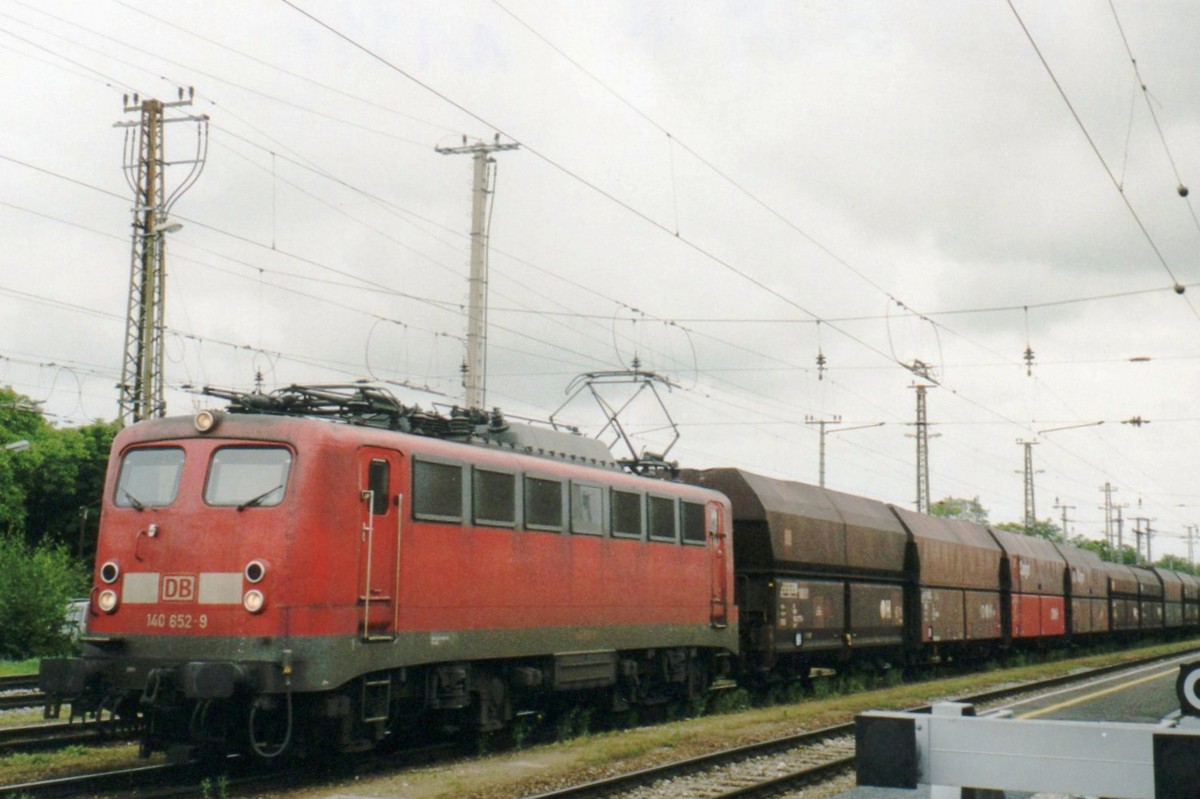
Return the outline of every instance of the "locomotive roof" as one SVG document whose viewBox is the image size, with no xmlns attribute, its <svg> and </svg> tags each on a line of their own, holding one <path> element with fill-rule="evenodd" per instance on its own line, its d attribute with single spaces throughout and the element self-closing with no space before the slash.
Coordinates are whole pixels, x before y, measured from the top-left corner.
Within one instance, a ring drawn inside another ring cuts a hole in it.
<svg viewBox="0 0 1200 799">
<path fill-rule="evenodd" d="M 227 412 L 236 415 L 258 415 L 306 418 L 412 434 L 475 445 L 501 447 L 536 456 L 560 459 L 616 470 L 619 465 L 603 441 L 583 436 L 575 430 L 541 426 L 505 418 L 497 408 L 489 413 L 479 410 L 453 408 L 448 415 L 402 404 L 388 391 L 374 386 L 352 385 L 290 386 L 265 394 L 257 392 L 249 393 L 206 387 L 203 393 L 230 401 Z"/>
</svg>

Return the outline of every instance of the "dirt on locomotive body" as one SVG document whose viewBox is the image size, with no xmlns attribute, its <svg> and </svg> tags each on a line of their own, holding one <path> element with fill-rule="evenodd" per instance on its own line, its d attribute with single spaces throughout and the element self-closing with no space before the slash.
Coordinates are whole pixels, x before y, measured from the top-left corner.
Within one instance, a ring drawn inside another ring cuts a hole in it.
<svg viewBox="0 0 1200 799">
<path fill-rule="evenodd" d="M 963 522 L 926 516 L 877 501 L 734 469 L 630 474 L 599 441 L 473 411 L 443 416 L 404 406 L 380 388 L 295 386 L 269 395 L 224 393 L 230 411 L 141 422 L 119 433 L 110 458 L 82 657 L 43 660 L 39 678 L 52 716 L 67 702 L 73 717 L 116 717 L 141 728 L 144 752 L 246 751 L 268 758 L 291 752 L 359 750 L 433 729 L 498 731 L 524 712 L 546 712 L 582 701 L 615 710 L 700 697 L 719 676 L 758 683 L 806 677 L 810 669 L 862 659 L 912 666 L 936 656 L 972 656 L 1109 636 L 1123 637 L 1200 626 L 1200 580 L 1190 575 L 1102 563 L 1093 553 Z"/>
</svg>

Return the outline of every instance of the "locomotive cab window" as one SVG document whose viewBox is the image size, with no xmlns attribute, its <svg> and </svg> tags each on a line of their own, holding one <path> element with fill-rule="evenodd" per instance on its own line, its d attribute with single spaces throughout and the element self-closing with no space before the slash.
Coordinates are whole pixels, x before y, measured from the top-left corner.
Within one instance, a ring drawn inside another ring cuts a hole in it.
<svg viewBox="0 0 1200 799">
<path fill-rule="evenodd" d="M 667 497 L 647 496 L 648 529 L 650 538 L 655 541 L 677 542 L 675 502 L 673 498 Z"/>
<path fill-rule="evenodd" d="M 183 450 L 175 447 L 167 448 L 158 447 L 133 450 L 127 453 L 123 459 L 113 502 L 119 507 L 141 509 L 147 507 L 160 507 L 172 504 L 177 494 L 184 458 Z"/>
<path fill-rule="evenodd" d="M 705 518 L 705 510 L 704 505 L 686 501 L 680 501 L 680 508 L 682 539 L 685 544 L 698 544 L 702 545 L 706 543 Z"/>
<path fill-rule="evenodd" d="M 284 447 L 224 447 L 216 450 L 212 456 L 204 496 L 205 503 L 214 506 L 234 506 L 241 510 L 252 507 L 264 507 L 278 505 L 284 496 L 292 459 L 291 452 Z"/>
<path fill-rule="evenodd" d="M 630 538 L 641 538 L 643 530 L 641 494 L 613 489 L 611 493 L 612 532 L 615 537 Z"/>
<path fill-rule="evenodd" d="M 603 530 L 602 513 L 603 491 L 599 486 L 572 482 L 571 487 L 571 529 L 573 533 L 596 535 L 601 535 Z"/>
<path fill-rule="evenodd" d="M 524 480 L 524 501 L 525 525 L 527 529 L 561 532 L 563 528 L 563 486 L 559 481 L 527 476 Z"/>
<path fill-rule="evenodd" d="M 416 518 L 435 521 L 461 522 L 463 517 L 463 469 L 459 465 L 417 460 L 413 462 L 413 513 Z"/>
<path fill-rule="evenodd" d="M 494 526 L 515 527 L 516 515 L 515 477 L 511 474 L 476 468 L 473 475 L 473 491 L 474 519 L 477 524 Z"/>
</svg>

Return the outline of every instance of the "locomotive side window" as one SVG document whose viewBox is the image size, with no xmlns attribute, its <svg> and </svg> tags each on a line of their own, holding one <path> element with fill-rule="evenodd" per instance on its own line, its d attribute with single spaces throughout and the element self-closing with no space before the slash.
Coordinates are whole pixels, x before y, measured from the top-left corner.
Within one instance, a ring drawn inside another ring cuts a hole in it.
<svg viewBox="0 0 1200 799">
<path fill-rule="evenodd" d="M 461 522 L 463 513 L 462 491 L 463 485 L 462 466 L 415 460 L 413 466 L 413 515 L 418 518 L 438 521 Z"/>
<path fill-rule="evenodd" d="M 389 501 L 390 479 L 390 467 L 388 462 L 384 460 L 372 460 L 369 465 L 368 474 L 368 490 L 372 492 L 372 514 L 378 516 L 386 515 L 390 505 Z"/>
<path fill-rule="evenodd" d="M 642 518 L 641 494 L 613 489 L 611 493 L 612 517 L 612 534 L 618 537 L 641 538 L 643 529 Z"/>
<path fill-rule="evenodd" d="M 173 502 L 177 494 L 184 457 L 183 449 L 173 448 L 147 448 L 129 451 L 124 457 L 116 489 L 115 504 L 119 507 L 132 507 L 137 509 L 166 506 Z"/>
<path fill-rule="evenodd" d="M 648 524 L 650 539 L 657 541 L 677 542 L 675 502 L 673 498 L 650 496 L 647 499 Z"/>
<path fill-rule="evenodd" d="M 575 483 L 571 483 L 571 529 L 573 533 L 598 535 L 603 533 L 602 511 L 603 491 L 599 486 Z"/>
<path fill-rule="evenodd" d="M 205 503 L 215 506 L 235 506 L 240 510 L 251 507 L 279 505 L 283 498 L 292 460 L 290 451 L 282 447 L 224 447 L 216 450 L 212 456 L 204 497 Z"/>
<path fill-rule="evenodd" d="M 542 478 L 526 477 L 524 481 L 525 516 L 525 526 L 530 529 L 560 532 L 563 528 L 563 491 L 561 482 Z"/>
<path fill-rule="evenodd" d="M 680 505 L 682 538 L 684 543 L 693 544 L 706 544 L 705 517 L 705 507 L 700 504 L 681 500 Z"/>
<path fill-rule="evenodd" d="M 515 526 L 516 516 L 515 475 L 482 469 L 475 469 L 473 481 L 474 518 L 477 524 L 510 527 Z"/>
</svg>

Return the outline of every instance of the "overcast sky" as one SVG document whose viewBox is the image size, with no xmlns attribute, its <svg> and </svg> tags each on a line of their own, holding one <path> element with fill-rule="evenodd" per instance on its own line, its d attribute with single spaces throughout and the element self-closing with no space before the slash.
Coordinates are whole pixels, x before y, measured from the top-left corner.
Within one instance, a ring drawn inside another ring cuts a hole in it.
<svg viewBox="0 0 1200 799">
<path fill-rule="evenodd" d="M 1022 519 L 1022 441 L 1034 441 L 1038 517 L 1058 519 L 1067 504 L 1071 531 L 1100 537 L 1104 482 L 1129 517 L 1155 518 L 1154 552 L 1186 554 L 1185 525 L 1200 522 L 1200 378 L 1200 229 L 1193 200 L 1177 190 L 1200 174 L 1200 4 L 1193 2 L 961 2 L 445 2 L 0 0 L 0 382 L 39 400 L 58 425 L 116 416 L 129 285 L 132 193 L 123 175 L 124 93 L 174 100 L 180 87 L 195 87 L 195 104 L 171 115 L 208 114 L 211 125 L 205 170 L 171 210 L 184 227 L 168 239 L 167 378 L 171 414 L 212 405 L 185 386 L 252 388 L 258 371 L 267 387 L 379 379 L 409 404 L 462 402 L 471 158 L 434 151 L 467 138 L 521 143 L 498 155 L 492 224 L 487 405 L 541 418 L 561 408 L 575 374 L 641 365 L 674 381 L 661 395 L 682 435 L 669 456 L 690 467 L 730 465 L 816 483 L 819 433 L 806 417 L 877 427 L 828 434 L 827 485 L 906 506 L 915 504 L 914 359 L 933 366 L 929 396 L 931 495 L 978 497 L 996 522 Z M 185 120 L 167 125 L 167 160 L 194 158 L 197 126 Z M 594 433 L 600 416 L 582 395 L 558 414 Z M 628 422 L 639 433 L 664 425 L 643 394 Z M 669 444 L 661 430 L 638 438 L 651 450 Z M 168 189 L 186 176 L 183 164 L 169 168 Z"/>
</svg>

